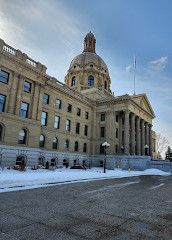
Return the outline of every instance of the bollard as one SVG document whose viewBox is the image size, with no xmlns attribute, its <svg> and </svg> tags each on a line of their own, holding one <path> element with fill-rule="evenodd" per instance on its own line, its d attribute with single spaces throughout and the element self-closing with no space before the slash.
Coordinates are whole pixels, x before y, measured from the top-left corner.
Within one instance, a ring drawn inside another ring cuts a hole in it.
<svg viewBox="0 0 172 240">
<path fill-rule="evenodd" d="M 130 166 L 128 170 L 130 173 L 131 168 L 130 170 Z"/>
</svg>

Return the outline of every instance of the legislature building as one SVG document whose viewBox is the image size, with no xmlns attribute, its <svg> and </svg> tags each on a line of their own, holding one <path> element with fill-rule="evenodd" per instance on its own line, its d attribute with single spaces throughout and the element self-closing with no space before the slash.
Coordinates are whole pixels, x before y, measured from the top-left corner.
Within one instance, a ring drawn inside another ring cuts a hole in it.
<svg viewBox="0 0 172 240">
<path fill-rule="evenodd" d="M 20 164 L 23 160 L 27 166 L 35 166 L 38 164 L 45 164 L 46 160 L 52 165 L 56 165 L 60 166 L 64 165 L 83 164 L 91 166 L 103 166 L 104 150 L 101 143 L 108 142 L 110 146 L 107 151 L 108 167 L 112 169 L 115 165 L 116 159 L 121 160 L 129 157 L 141 161 L 150 156 L 152 158 L 155 154 L 155 134 L 152 130 L 152 120 L 156 117 L 145 93 L 144 94 L 115 96 L 110 89 L 111 81 L 107 65 L 104 61 L 96 52 L 96 39 L 91 32 L 86 35 L 84 42 L 84 49 L 82 53 L 73 58 L 71 62 L 65 78 L 65 84 L 60 82 L 55 78 L 46 74 L 46 66 L 32 59 L 26 54 L 8 45 L 0 38 L 0 165 L 4 166 Z"/>
</svg>

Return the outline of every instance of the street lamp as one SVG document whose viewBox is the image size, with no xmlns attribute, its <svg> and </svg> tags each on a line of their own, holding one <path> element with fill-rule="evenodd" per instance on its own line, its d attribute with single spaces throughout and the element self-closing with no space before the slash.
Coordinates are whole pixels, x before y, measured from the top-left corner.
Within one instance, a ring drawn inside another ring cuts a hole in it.
<svg viewBox="0 0 172 240">
<path fill-rule="evenodd" d="M 147 144 L 144 146 L 145 150 L 145 155 L 148 156 L 148 150 L 149 146 Z"/>
<path fill-rule="evenodd" d="M 110 146 L 110 144 L 106 142 L 105 142 L 101 145 L 103 146 L 105 151 L 104 150 L 105 155 L 104 164 L 104 173 L 106 173 L 106 148 Z"/>
</svg>

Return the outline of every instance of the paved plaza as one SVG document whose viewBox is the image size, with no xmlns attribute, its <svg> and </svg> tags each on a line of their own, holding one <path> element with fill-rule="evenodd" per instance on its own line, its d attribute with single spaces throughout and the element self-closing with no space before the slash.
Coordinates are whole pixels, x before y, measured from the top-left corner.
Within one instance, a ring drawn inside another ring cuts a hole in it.
<svg viewBox="0 0 172 240">
<path fill-rule="evenodd" d="M 139 176 L 127 178 L 103 180 L 69 184 L 49 187 L 5 193 L 0 193 L 0 240 L 44 240 L 57 239 L 70 240 L 85 240 L 89 239 L 93 240 L 140 239 L 171 239 L 172 233 L 172 176 Z"/>
</svg>

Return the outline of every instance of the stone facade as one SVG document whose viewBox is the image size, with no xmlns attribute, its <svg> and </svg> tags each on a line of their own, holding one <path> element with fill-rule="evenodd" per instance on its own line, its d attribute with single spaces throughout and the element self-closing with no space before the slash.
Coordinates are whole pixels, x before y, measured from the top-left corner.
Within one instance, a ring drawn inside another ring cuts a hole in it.
<svg viewBox="0 0 172 240">
<path fill-rule="evenodd" d="M 110 88 L 111 81 L 107 66 L 103 60 L 96 54 L 95 49 L 96 40 L 92 33 L 88 33 L 84 40 L 84 49 L 82 53 L 74 58 L 71 63 L 65 77 L 65 85 L 46 73 L 46 67 L 42 64 L 33 60 L 19 50 L 13 48 L 0 39 L 0 163 L 4 165 L 15 165 L 17 156 L 24 156 L 28 165 L 36 165 L 40 159 L 48 160 L 55 159 L 58 165 L 62 165 L 64 160 L 70 161 L 71 166 L 75 159 L 81 164 L 84 160 L 89 164 L 98 165 L 97 162 L 93 164 L 93 159 L 100 159 L 98 162 L 102 161 L 104 150 L 100 145 L 106 141 L 111 145 L 108 149 L 108 155 L 114 156 L 121 155 L 143 156 L 148 155 L 152 157 L 155 155 L 155 135 L 152 131 L 152 121 L 155 116 L 146 94 L 132 95 L 114 96 Z"/>
</svg>

